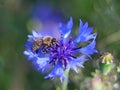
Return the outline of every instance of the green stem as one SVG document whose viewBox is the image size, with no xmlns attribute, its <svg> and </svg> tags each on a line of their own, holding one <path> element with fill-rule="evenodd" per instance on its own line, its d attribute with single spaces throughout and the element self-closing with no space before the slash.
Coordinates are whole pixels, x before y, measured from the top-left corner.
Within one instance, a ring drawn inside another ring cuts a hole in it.
<svg viewBox="0 0 120 90">
<path fill-rule="evenodd" d="M 62 84 L 62 89 L 60 90 L 67 90 L 68 80 L 66 79 L 65 78 Z M 66 71 L 64 72 L 67 78 L 69 77 L 69 71 Z"/>
</svg>

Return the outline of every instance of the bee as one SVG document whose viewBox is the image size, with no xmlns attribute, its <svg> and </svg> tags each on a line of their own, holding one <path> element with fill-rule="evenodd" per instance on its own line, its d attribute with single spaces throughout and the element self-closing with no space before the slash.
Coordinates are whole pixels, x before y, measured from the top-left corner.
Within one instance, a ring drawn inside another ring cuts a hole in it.
<svg viewBox="0 0 120 90">
<path fill-rule="evenodd" d="M 56 38 L 54 38 L 50 36 L 45 36 L 43 39 L 43 45 L 47 46 L 51 46 L 56 44 Z"/>
<path fill-rule="evenodd" d="M 36 38 L 34 42 L 34 44 L 33 44 L 31 49 L 34 51 L 37 51 L 39 48 L 40 47 L 42 46 L 43 40 L 39 38 Z"/>
<path fill-rule="evenodd" d="M 56 45 L 56 41 L 57 43 L 56 38 L 54 38 L 50 36 L 46 36 L 42 38 L 39 38 L 35 39 L 35 41 L 32 47 L 32 50 L 36 52 L 37 53 L 39 48 L 42 47 L 42 52 L 47 53 L 48 51 L 47 47 L 48 48 L 49 48 L 54 45 Z"/>
</svg>

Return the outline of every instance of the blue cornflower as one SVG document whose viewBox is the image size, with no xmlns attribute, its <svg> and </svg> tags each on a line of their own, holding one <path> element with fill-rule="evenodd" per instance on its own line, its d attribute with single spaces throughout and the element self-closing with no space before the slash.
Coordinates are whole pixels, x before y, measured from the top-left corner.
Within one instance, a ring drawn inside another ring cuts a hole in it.
<svg viewBox="0 0 120 90">
<path fill-rule="evenodd" d="M 91 54 L 97 53 L 97 51 L 95 48 L 96 43 L 95 38 L 96 40 L 97 33 L 92 33 L 93 28 L 92 27 L 88 27 L 88 23 L 83 24 L 83 23 L 80 19 L 80 26 L 78 35 L 75 39 L 71 37 L 71 32 L 73 24 L 72 18 L 71 17 L 67 24 L 64 24 L 60 23 L 59 28 L 60 37 L 59 38 L 57 37 L 52 37 L 52 39 L 54 38 L 55 41 L 54 44 L 48 45 L 42 44 L 36 49 L 38 50 L 33 50 L 33 47 L 38 39 L 43 41 L 40 42 L 42 43 L 44 42 L 43 38 L 47 36 L 43 36 L 39 33 L 34 31 L 31 33 L 34 35 L 28 35 L 28 40 L 26 44 L 26 51 L 24 51 L 24 54 L 29 56 L 27 57 L 32 60 L 33 60 L 34 65 L 36 66 L 38 71 L 44 72 L 50 70 L 48 71 L 52 71 L 44 78 L 49 78 L 53 79 L 58 76 L 58 77 L 60 77 L 61 82 L 62 80 L 67 78 L 64 73 L 65 70 L 69 72 L 71 68 L 72 69 L 76 71 L 77 72 L 78 72 L 77 67 L 83 68 L 84 66 L 81 64 L 89 59 L 86 57 L 90 57 Z M 84 44 L 83 46 L 78 46 L 81 45 Z M 39 45 L 39 43 L 35 44 L 38 45 Z"/>
</svg>

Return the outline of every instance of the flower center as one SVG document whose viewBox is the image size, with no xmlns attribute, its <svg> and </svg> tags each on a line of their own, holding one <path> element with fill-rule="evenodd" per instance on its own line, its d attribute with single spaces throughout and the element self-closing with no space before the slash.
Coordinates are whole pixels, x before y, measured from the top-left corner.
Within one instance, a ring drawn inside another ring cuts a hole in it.
<svg viewBox="0 0 120 90">
<path fill-rule="evenodd" d="M 65 68 L 66 68 L 66 67 L 69 62 L 69 60 L 73 59 L 74 58 L 75 60 L 76 57 L 74 55 L 74 49 L 73 48 L 75 47 L 73 47 L 71 39 L 70 39 L 68 43 L 67 44 L 63 44 L 63 42 L 61 41 L 58 42 L 58 44 L 51 47 L 52 49 L 50 53 L 50 62 L 48 63 L 55 65 L 58 63 L 61 63 L 62 67 Z"/>
</svg>

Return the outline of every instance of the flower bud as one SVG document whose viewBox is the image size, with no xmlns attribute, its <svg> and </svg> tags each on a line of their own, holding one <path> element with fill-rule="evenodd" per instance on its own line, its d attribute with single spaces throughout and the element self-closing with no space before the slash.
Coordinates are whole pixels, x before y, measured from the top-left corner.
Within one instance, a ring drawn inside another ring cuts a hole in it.
<svg viewBox="0 0 120 90">
<path fill-rule="evenodd" d="M 111 53 L 107 52 L 104 52 L 102 56 L 100 57 L 99 66 L 100 71 L 105 75 L 107 75 L 111 70 L 113 66 L 113 59 L 114 59 Z"/>
</svg>

